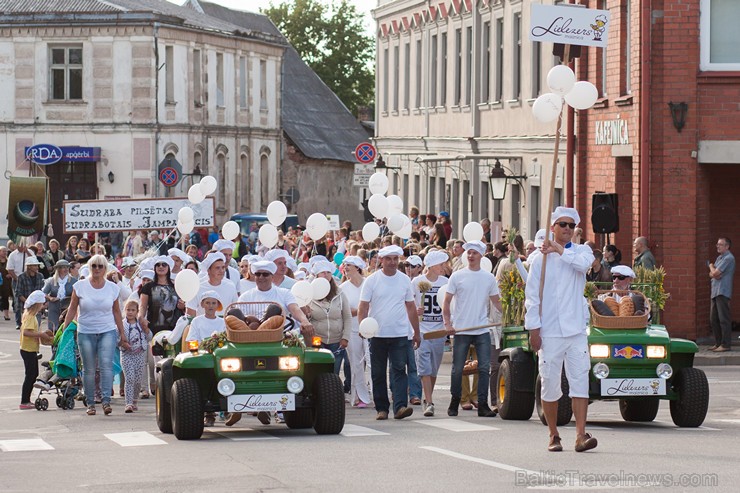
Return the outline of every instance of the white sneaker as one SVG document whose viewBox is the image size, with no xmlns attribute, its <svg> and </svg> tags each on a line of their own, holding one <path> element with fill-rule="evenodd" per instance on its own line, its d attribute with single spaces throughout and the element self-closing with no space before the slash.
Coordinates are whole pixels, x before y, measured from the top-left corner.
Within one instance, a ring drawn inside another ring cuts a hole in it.
<svg viewBox="0 0 740 493">
<path fill-rule="evenodd" d="M 37 380 L 34 384 L 33 387 L 39 389 L 47 391 L 49 391 L 51 387 L 50 384 L 41 380 Z"/>
<path fill-rule="evenodd" d="M 423 415 L 426 417 L 430 417 L 434 416 L 435 411 L 434 408 L 434 404 L 428 404 L 425 409 Z"/>
</svg>

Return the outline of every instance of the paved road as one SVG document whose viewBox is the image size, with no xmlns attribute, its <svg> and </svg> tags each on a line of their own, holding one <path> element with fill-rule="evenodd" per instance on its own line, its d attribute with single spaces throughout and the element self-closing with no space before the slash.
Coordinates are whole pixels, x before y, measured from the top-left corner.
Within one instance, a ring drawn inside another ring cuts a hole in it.
<svg viewBox="0 0 740 493">
<path fill-rule="evenodd" d="M 552 489 L 632 490 L 635 485 L 648 492 L 662 485 L 664 491 L 736 491 L 740 480 L 737 457 L 740 450 L 740 367 L 706 367 L 712 394 L 709 416 L 701 429 L 678 429 L 672 424 L 667 405 L 662 405 L 656 422 L 647 424 L 623 423 L 615 403 L 595 403 L 589 408 L 590 430 L 600 440 L 598 449 L 580 455 L 572 451 L 575 434 L 572 424 L 561 429 L 566 451 L 559 454 L 546 453 L 547 431 L 536 419 L 520 422 L 477 417 L 473 412 L 462 411 L 459 418 L 449 419 L 444 412 L 449 400 L 449 377 L 441 377 L 437 417 L 424 419 L 418 407 L 411 418 L 401 421 L 375 422 L 373 410 L 349 408 L 344 432 L 338 436 L 317 436 L 310 430 L 289 430 L 283 425 L 262 426 L 255 418 L 245 418 L 232 429 L 219 423 L 196 442 L 181 442 L 156 430 L 153 400 L 142 401 L 138 414 L 123 414 L 123 398 L 115 397 L 113 415 L 86 416 L 81 406 L 67 412 L 52 406 L 46 412 L 17 410 L 23 371 L 17 343 L 18 334 L 10 323 L 0 322 L 0 487 L 2 491 L 37 491 L 41 488 L 68 491 L 318 491 L 507 491 L 546 487 Z M 443 374 L 449 375 L 449 365 L 443 366 Z"/>
</svg>

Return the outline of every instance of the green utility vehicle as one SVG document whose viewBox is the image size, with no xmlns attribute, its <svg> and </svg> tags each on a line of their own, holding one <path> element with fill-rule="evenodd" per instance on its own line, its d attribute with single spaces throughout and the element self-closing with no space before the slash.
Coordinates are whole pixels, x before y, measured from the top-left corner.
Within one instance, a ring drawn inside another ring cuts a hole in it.
<svg viewBox="0 0 740 493">
<path fill-rule="evenodd" d="M 709 387 L 705 372 L 693 367 L 694 354 L 698 351 L 697 345 L 690 340 L 671 338 L 666 328 L 662 325 L 645 323 L 641 328 L 602 328 L 594 326 L 593 315 L 588 337 L 591 361 L 589 401 L 618 401 L 620 413 L 625 421 L 646 422 L 655 420 L 661 400 L 669 401 L 672 420 L 678 427 L 699 427 L 707 415 L 709 399 Z M 503 327 L 497 390 L 497 404 L 501 418 L 512 420 L 529 420 L 535 407 L 541 421 L 545 421 L 540 399 L 540 383 L 536 353 L 531 350 L 527 331 L 521 326 Z M 563 368 L 562 381 L 563 396 L 560 400 L 557 424 L 563 425 L 571 420 L 572 412 L 565 372 Z"/>
<path fill-rule="evenodd" d="M 205 413 L 223 412 L 234 413 L 281 412 L 288 428 L 313 428 L 319 434 L 339 434 L 344 427 L 345 409 L 343 386 L 338 376 L 333 373 L 334 357 L 331 351 L 317 347 L 306 347 L 301 336 L 283 336 L 281 327 L 278 341 L 264 342 L 235 342 L 224 336 L 212 338 L 201 345 L 184 342 L 185 334 L 174 344 L 167 343 L 167 336 L 158 338 L 165 357 L 156 364 L 156 418 L 159 429 L 164 433 L 173 433 L 180 440 L 199 439 L 203 434 Z M 246 335 L 252 338 L 260 332 L 255 330 Z M 313 344 L 320 347 L 320 340 L 313 340 Z"/>
</svg>

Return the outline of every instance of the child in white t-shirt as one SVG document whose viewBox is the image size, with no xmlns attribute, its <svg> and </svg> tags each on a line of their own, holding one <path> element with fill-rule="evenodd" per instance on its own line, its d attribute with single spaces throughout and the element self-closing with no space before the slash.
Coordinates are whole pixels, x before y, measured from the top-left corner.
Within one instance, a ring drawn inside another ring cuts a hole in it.
<svg viewBox="0 0 740 493">
<path fill-rule="evenodd" d="M 133 300 L 128 300 L 125 305 L 125 316 L 124 329 L 130 348 L 121 352 L 121 361 L 123 372 L 125 376 L 124 393 L 126 401 L 125 413 L 131 413 L 138 410 L 138 399 L 141 389 L 141 382 L 145 372 L 148 348 L 152 335 L 148 328 L 143 328 L 138 321 L 139 304 Z"/>
<path fill-rule="evenodd" d="M 204 292 L 201 296 L 200 305 L 204 311 L 204 315 L 197 316 L 191 322 L 186 341 L 197 341 L 199 342 L 215 333 L 224 332 L 226 328 L 224 320 L 216 315 L 217 311 L 222 311 L 223 308 L 216 292 L 212 290 Z"/>
</svg>

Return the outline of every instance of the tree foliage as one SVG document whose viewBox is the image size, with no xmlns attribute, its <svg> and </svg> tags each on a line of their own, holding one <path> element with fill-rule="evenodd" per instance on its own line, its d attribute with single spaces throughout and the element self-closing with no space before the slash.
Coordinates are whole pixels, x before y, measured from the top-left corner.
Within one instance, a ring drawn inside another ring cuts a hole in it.
<svg viewBox="0 0 740 493">
<path fill-rule="evenodd" d="M 330 3 L 320 0 L 284 0 L 276 6 L 271 2 L 269 7 L 263 11 L 286 37 L 303 59 L 348 108 L 355 114 L 359 106 L 372 105 L 374 96 L 374 75 L 371 65 L 375 47 L 373 39 L 365 34 L 361 16 L 353 5 L 346 0 L 335 0 Z"/>
</svg>

